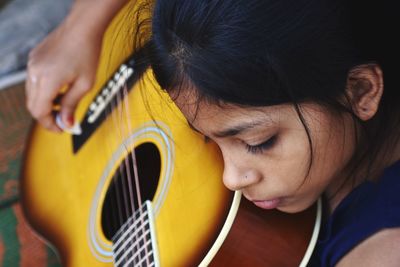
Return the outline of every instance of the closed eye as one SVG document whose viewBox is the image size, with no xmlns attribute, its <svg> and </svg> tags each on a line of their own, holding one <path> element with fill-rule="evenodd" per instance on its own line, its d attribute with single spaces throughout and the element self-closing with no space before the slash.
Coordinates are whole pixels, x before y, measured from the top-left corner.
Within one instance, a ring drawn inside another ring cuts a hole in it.
<svg viewBox="0 0 400 267">
<path fill-rule="evenodd" d="M 275 136 L 273 136 L 266 141 L 260 144 L 256 145 L 252 145 L 246 144 L 246 148 L 249 153 L 256 154 L 262 153 L 266 150 L 270 149 L 271 148 L 275 145 L 277 138 L 276 134 Z"/>
</svg>

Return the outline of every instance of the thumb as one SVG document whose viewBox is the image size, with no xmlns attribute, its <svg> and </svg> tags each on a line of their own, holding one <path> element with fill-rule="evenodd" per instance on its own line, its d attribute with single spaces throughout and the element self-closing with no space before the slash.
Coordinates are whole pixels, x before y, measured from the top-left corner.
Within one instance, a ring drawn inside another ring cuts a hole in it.
<svg viewBox="0 0 400 267">
<path fill-rule="evenodd" d="M 93 84 L 93 80 L 83 78 L 76 81 L 64 95 L 61 100 L 61 108 L 60 113 L 62 122 L 69 128 L 73 127 L 75 121 L 74 116 L 75 111 L 78 104 L 81 99 L 91 88 Z"/>
</svg>

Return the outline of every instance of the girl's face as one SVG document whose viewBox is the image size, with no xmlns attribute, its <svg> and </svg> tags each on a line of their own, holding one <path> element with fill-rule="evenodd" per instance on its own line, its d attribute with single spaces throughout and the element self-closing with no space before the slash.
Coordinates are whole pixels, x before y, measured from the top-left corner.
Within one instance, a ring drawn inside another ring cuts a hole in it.
<svg viewBox="0 0 400 267">
<path fill-rule="evenodd" d="M 334 116 L 316 104 L 305 104 L 301 105 L 302 114 L 309 129 L 313 146 L 312 164 L 310 170 L 311 150 L 306 131 L 293 105 L 283 105 L 245 108 L 226 104 L 220 106 L 203 102 L 194 105 L 195 98 L 181 95 L 176 98 L 176 103 L 183 113 L 192 127 L 218 145 L 222 153 L 224 161 L 223 181 L 226 187 L 232 190 L 241 190 L 244 196 L 258 206 L 265 209 L 271 209 L 276 208 L 285 212 L 299 212 L 311 206 L 324 191 L 334 194 L 341 185 L 345 176 L 346 166 L 352 156 L 354 148 L 354 133 L 350 117 L 339 118 Z"/>
</svg>

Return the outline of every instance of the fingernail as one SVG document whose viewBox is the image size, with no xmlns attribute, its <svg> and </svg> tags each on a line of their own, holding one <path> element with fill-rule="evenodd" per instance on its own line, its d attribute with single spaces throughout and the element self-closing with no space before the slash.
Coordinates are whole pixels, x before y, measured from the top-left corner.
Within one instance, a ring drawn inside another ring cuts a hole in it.
<svg viewBox="0 0 400 267">
<path fill-rule="evenodd" d="M 74 119 L 73 115 L 68 115 L 67 118 L 67 122 L 66 122 L 68 126 L 69 127 L 73 127 L 74 123 Z"/>
<path fill-rule="evenodd" d="M 82 132 L 82 130 L 79 124 L 71 125 L 73 126 L 68 126 L 64 125 L 61 119 L 61 117 L 59 113 L 57 113 L 56 116 L 56 123 L 60 129 L 61 129 L 66 132 L 70 133 L 74 135 L 80 135 Z"/>
</svg>

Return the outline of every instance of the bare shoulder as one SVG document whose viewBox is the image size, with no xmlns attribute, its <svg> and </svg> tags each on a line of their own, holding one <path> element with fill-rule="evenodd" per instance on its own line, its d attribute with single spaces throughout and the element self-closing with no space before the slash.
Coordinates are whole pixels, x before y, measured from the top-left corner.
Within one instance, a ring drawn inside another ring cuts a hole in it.
<svg viewBox="0 0 400 267">
<path fill-rule="evenodd" d="M 353 249 L 345 256 L 340 260 L 336 267 L 363 266 L 367 267 L 378 266 L 383 266 L 390 267 L 399 266 L 400 258 L 400 227 L 397 228 L 385 229 L 378 232 L 362 242 L 358 246 Z"/>
</svg>

